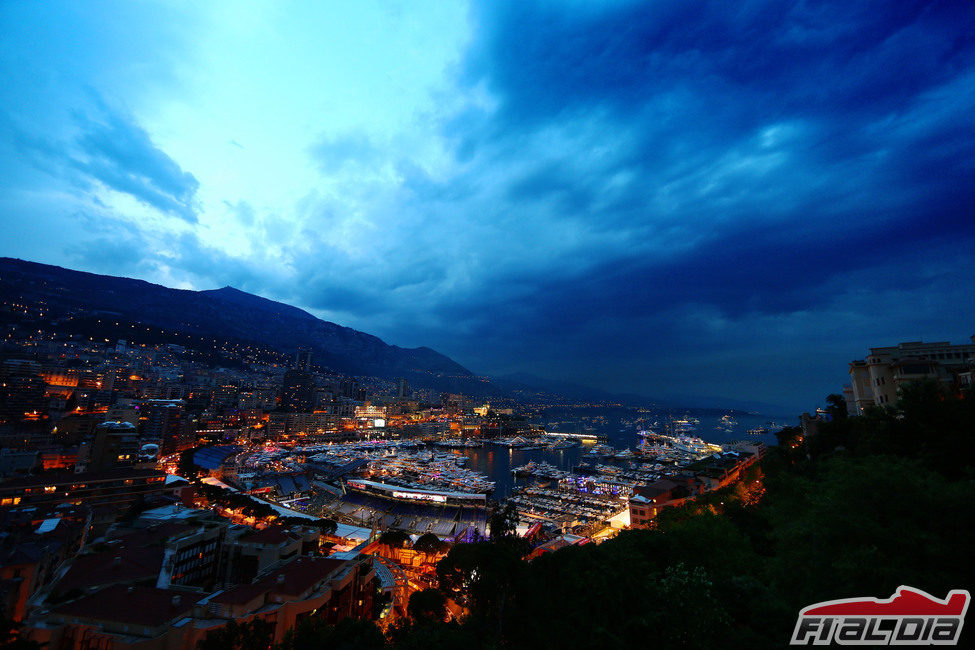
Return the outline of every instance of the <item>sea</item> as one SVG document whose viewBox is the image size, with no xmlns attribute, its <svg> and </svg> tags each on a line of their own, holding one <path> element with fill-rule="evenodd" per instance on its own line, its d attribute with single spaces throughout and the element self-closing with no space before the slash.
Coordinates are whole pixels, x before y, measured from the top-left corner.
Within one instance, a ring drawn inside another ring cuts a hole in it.
<svg viewBox="0 0 975 650">
<path fill-rule="evenodd" d="M 592 446 L 582 445 L 562 450 L 509 448 L 491 443 L 486 443 L 479 448 L 454 449 L 450 452 L 468 457 L 466 467 L 486 475 L 496 484 L 493 498 L 499 500 L 511 494 L 514 488 L 528 483 L 531 479 L 515 478 L 511 470 L 532 461 L 537 462 L 545 461 L 561 469 L 572 471 Z M 737 412 L 732 416 L 735 424 L 723 423 L 721 414 L 696 414 L 689 416 L 699 420 L 691 433 L 708 442 L 719 444 L 742 440 L 761 441 L 769 445 L 777 444 L 775 434 L 756 435 L 748 434 L 748 430 L 766 426 L 771 422 L 780 425 L 792 425 L 797 423 L 783 417 L 776 418 L 766 415 Z M 619 450 L 637 447 L 641 440 L 638 431 L 649 428 L 648 423 L 634 423 L 630 413 L 617 417 L 603 415 L 586 419 L 587 429 L 607 436 L 609 445 Z M 661 425 L 666 421 L 661 418 L 655 418 Z M 663 433 L 663 426 L 658 426 L 657 430 Z M 684 414 L 672 417 L 684 419 Z"/>
</svg>

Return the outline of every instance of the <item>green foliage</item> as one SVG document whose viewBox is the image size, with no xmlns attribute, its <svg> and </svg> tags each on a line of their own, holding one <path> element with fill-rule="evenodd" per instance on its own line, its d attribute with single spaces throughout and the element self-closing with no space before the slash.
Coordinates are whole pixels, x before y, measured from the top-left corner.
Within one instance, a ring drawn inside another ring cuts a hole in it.
<svg viewBox="0 0 975 650">
<path fill-rule="evenodd" d="M 927 379 L 906 384 L 900 389 L 898 401 L 891 407 L 868 409 L 863 416 L 836 420 L 820 424 L 819 433 L 803 442 L 802 451 L 814 459 L 824 458 L 841 451 L 858 456 L 887 455 L 914 459 L 950 478 L 960 478 L 965 475 L 975 454 L 975 395 L 970 391 L 957 395 L 948 390 L 942 382 L 932 379 Z"/>
<path fill-rule="evenodd" d="M 433 533 L 425 533 L 418 538 L 413 544 L 412 548 L 417 551 L 429 554 L 435 554 L 443 552 L 449 546 Z"/>
<path fill-rule="evenodd" d="M 796 477 L 790 489 L 779 494 L 767 505 L 772 537 L 777 551 L 769 568 L 779 590 L 794 604 L 869 594 L 882 595 L 905 583 L 939 594 L 961 584 L 971 584 L 975 576 L 967 559 L 969 542 L 950 530 L 969 530 L 975 527 L 975 481 L 953 482 L 906 459 L 876 456 L 861 458 L 832 458 L 821 465 L 813 477 Z"/>
<path fill-rule="evenodd" d="M 488 521 L 489 533 L 491 539 L 497 541 L 514 538 L 517 534 L 516 531 L 519 520 L 516 508 L 513 503 L 509 502 L 503 506 L 496 504 L 490 513 Z"/>
<path fill-rule="evenodd" d="M 274 625 L 261 619 L 254 619 L 253 621 L 242 623 L 232 620 L 226 625 L 207 634 L 205 638 L 199 641 L 197 646 L 198 650 L 266 650 L 271 646 L 274 636 Z"/>
<path fill-rule="evenodd" d="M 216 486 L 201 483 L 196 487 L 200 494 L 205 497 L 208 501 L 230 509 L 239 510 L 245 514 L 257 518 L 276 517 L 278 513 L 268 504 L 254 499 L 247 495 Z"/>
<path fill-rule="evenodd" d="M 905 388 L 895 408 L 875 409 L 861 417 L 843 417 L 838 395 L 828 399 L 835 417 L 806 439 L 796 427 L 780 432 L 780 444 L 734 486 L 705 495 L 681 508 L 667 509 L 653 531 L 626 531 L 604 544 L 565 548 L 527 563 L 519 560 L 518 546 L 500 510 L 493 513 L 492 542 L 454 546 L 437 567 L 442 592 L 471 611 L 461 625 L 430 622 L 398 630 L 394 638 L 399 648 L 496 647 L 580 648 L 595 647 L 778 648 L 786 644 L 799 608 L 821 600 L 861 596 L 888 597 L 901 583 L 916 586 L 938 596 L 975 582 L 975 573 L 964 531 L 975 526 L 975 477 L 971 444 L 975 437 L 975 396 L 953 396 L 936 383 Z"/>
<path fill-rule="evenodd" d="M 831 394 L 826 397 L 827 408 L 827 412 L 834 421 L 839 420 L 845 420 L 848 416 L 848 409 L 845 398 L 839 394 Z"/>
<path fill-rule="evenodd" d="M 443 593 L 438 589 L 427 589 L 412 593 L 409 599 L 407 611 L 412 620 L 419 622 L 443 622 L 446 617 L 446 599 Z"/>
<path fill-rule="evenodd" d="M 283 524 L 305 526 L 318 528 L 324 534 L 334 534 L 337 529 L 337 523 L 333 520 L 325 518 L 321 518 L 314 520 L 302 517 L 292 516 L 281 516 L 277 521 Z"/>
<path fill-rule="evenodd" d="M 295 627 L 287 633 L 281 644 L 275 646 L 275 650 L 377 650 L 385 646 L 383 635 L 372 622 L 343 619 L 335 625 L 331 625 L 317 617 L 308 617 L 301 620 Z"/>
<path fill-rule="evenodd" d="M 479 542 L 472 544 L 457 544 L 437 565 L 437 572 L 440 588 L 447 596 L 464 605 L 468 605 L 489 617 L 497 616 L 497 610 L 504 609 L 512 586 L 517 578 L 526 568 L 519 548 L 514 545 Z"/>
<path fill-rule="evenodd" d="M 390 631 L 390 637 L 392 644 L 397 650 L 432 650 L 436 649 L 453 650 L 463 649 L 468 650 L 497 647 L 485 637 L 477 627 L 469 623 L 462 625 L 455 622 L 437 624 L 429 623 L 414 624 L 404 623 L 393 627 Z"/>
<path fill-rule="evenodd" d="M 404 548 L 410 540 L 409 534 L 402 530 L 392 529 L 383 532 L 378 539 L 378 543 L 392 548 Z"/>
</svg>

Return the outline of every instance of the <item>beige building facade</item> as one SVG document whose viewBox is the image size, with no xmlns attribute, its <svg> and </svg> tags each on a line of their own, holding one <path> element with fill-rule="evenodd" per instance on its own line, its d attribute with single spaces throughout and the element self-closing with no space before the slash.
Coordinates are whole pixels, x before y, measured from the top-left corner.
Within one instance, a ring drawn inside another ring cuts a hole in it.
<svg viewBox="0 0 975 650">
<path fill-rule="evenodd" d="M 972 343 L 953 345 L 948 342 L 925 343 L 921 342 L 904 342 L 896 346 L 871 348 L 868 356 L 862 360 L 855 360 L 850 363 L 851 385 L 843 391 L 853 400 L 851 414 L 862 414 L 865 409 L 871 406 L 885 406 L 896 402 L 899 388 L 907 383 L 927 378 L 935 378 L 954 388 L 964 384 L 971 375 L 972 367 L 975 362 L 975 336 L 972 336 Z"/>
</svg>

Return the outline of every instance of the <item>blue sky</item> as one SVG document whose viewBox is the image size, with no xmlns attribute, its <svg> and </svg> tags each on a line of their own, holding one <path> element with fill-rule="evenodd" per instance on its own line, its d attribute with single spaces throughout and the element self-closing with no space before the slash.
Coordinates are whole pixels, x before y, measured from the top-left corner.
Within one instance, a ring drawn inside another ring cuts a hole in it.
<svg viewBox="0 0 975 650">
<path fill-rule="evenodd" d="M 848 360 L 863 356 L 867 347 L 920 339 L 966 342 L 975 329 L 975 7 L 969 2 L 532 2 L 137 2 L 43 3 L 7 0 L 0 13 L 0 254 L 199 290 L 229 285 L 305 308 L 321 317 L 379 335 L 392 344 L 432 346 L 479 373 L 525 372 L 647 395 L 716 395 L 810 408 L 843 385 Z"/>
</svg>

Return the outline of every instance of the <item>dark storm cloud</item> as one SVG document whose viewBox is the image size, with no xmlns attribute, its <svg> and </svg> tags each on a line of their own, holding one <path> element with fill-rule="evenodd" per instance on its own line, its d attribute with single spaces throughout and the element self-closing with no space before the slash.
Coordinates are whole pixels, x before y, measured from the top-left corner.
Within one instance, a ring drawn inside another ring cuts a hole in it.
<svg viewBox="0 0 975 650">
<path fill-rule="evenodd" d="M 840 388 L 846 362 L 870 346 L 966 333 L 975 317 L 968 288 L 975 282 L 975 7 L 969 2 L 522 2 L 483 2 L 473 15 L 475 39 L 457 74 L 458 92 L 417 120 L 417 134 L 345 131 L 314 137 L 307 150 L 323 178 L 291 215 L 278 207 L 226 197 L 227 214 L 259 243 L 240 257 L 212 249 L 197 231 L 114 246 L 108 236 L 74 253 L 91 262 L 155 248 L 168 276 L 191 286 L 231 285 L 289 302 L 403 345 L 429 345 L 479 372 L 521 371 L 647 394 L 702 392 L 802 406 Z M 107 110 L 76 122 L 81 131 L 61 157 L 83 183 L 97 181 L 192 222 L 196 182 L 133 121 Z M 57 159 L 57 143 L 39 142 L 32 149 L 44 160 Z"/>
<path fill-rule="evenodd" d="M 158 270 L 159 265 L 154 256 L 154 246 L 144 238 L 138 230 L 131 228 L 130 224 L 120 219 L 83 212 L 74 214 L 74 219 L 91 237 L 70 243 L 64 251 L 72 266 L 89 269 L 93 272 L 134 277 L 144 276 Z"/>
<path fill-rule="evenodd" d="M 70 136 L 53 133 L 33 133 L 19 126 L 5 114 L 0 114 L 0 132 L 5 131 L 25 162 L 85 193 L 96 204 L 101 203 L 91 191 L 96 183 L 115 191 L 131 196 L 141 202 L 191 223 L 198 222 L 194 202 L 199 183 L 192 174 L 183 170 L 172 158 L 153 143 L 148 133 L 130 117 L 111 109 L 98 97 L 89 92 L 85 97 L 93 102 L 88 111 L 75 111 L 73 121 L 74 135 Z"/>
<path fill-rule="evenodd" d="M 116 191 L 131 195 L 144 203 L 193 223 L 197 220 L 193 200 L 199 184 L 193 175 L 181 169 L 175 161 L 155 145 L 144 129 L 123 115 L 105 109 L 98 118 L 78 113 L 77 121 L 81 131 L 76 143 L 81 155 L 72 159 L 71 163 L 76 169 Z"/>
<path fill-rule="evenodd" d="M 493 87 L 504 95 L 506 109 L 517 121 L 536 117 L 542 119 L 577 106 L 608 105 L 630 114 L 651 96 L 679 87 L 715 91 L 716 97 L 698 96 L 697 100 L 715 105 L 725 104 L 737 114 L 773 116 L 777 113 L 866 112 L 898 108 L 900 101 L 947 80 L 970 64 L 974 22 L 966 2 L 827 2 L 805 3 L 759 2 L 732 3 L 694 0 L 686 2 L 639 2 L 573 12 L 561 3 L 489 2 L 481 17 L 489 28 L 480 47 L 481 57 L 470 61 L 471 75 L 486 74 Z M 768 100 L 745 111 L 736 111 L 753 99 Z"/>
<path fill-rule="evenodd" d="M 917 336 L 920 324 L 965 331 L 949 287 L 954 278 L 971 283 L 975 230 L 975 10 L 970 3 L 643 2 L 590 6 L 550 2 L 483 3 L 476 14 L 482 29 L 463 70 L 471 89 L 483 83 L 498 99 L 497 111 L 469 108 L 449 119 L 444 130 L 466 172 L 445 186 L 440 196 L 475 230 L 492 224 L 512 235 L 479 242 L 487 257 L 499 260 L 477 293 L 444 296 L 431 310 L 477 344 L 457 343 L 454 351 L 476 366 L 515 367 L 521 360 L 570 373 L 583 381 L 601 361 L 611 376 L 627 357 L 643 369 L 668 367 L 679 356 L 691 366 L 716 351 L 742 357 L 743 391 L 762 389 L 761 374 L 773 349 L 813 352 L 807 341 L 824 335 L 854 337 L 858 348 L 879 343 L 871 335 Z M 537 237 L 540 264 L 522 266 L 503 255 L 520 237 Z M 816 387 L 842 381 L 845 358 L 836 359 L 834 379 L 813 378 Z M 552 255 L 566 239 L 580 243 L 563 255 Z M 477 188 L 490 188 L 491 201 L 476 201 Z M 922 317 L 916 304 L 942 304 Z M 639 389 L 659 390 L 652 379 Z M 757 329 L 781 325 L 777 333 Z"/>
</svg>

